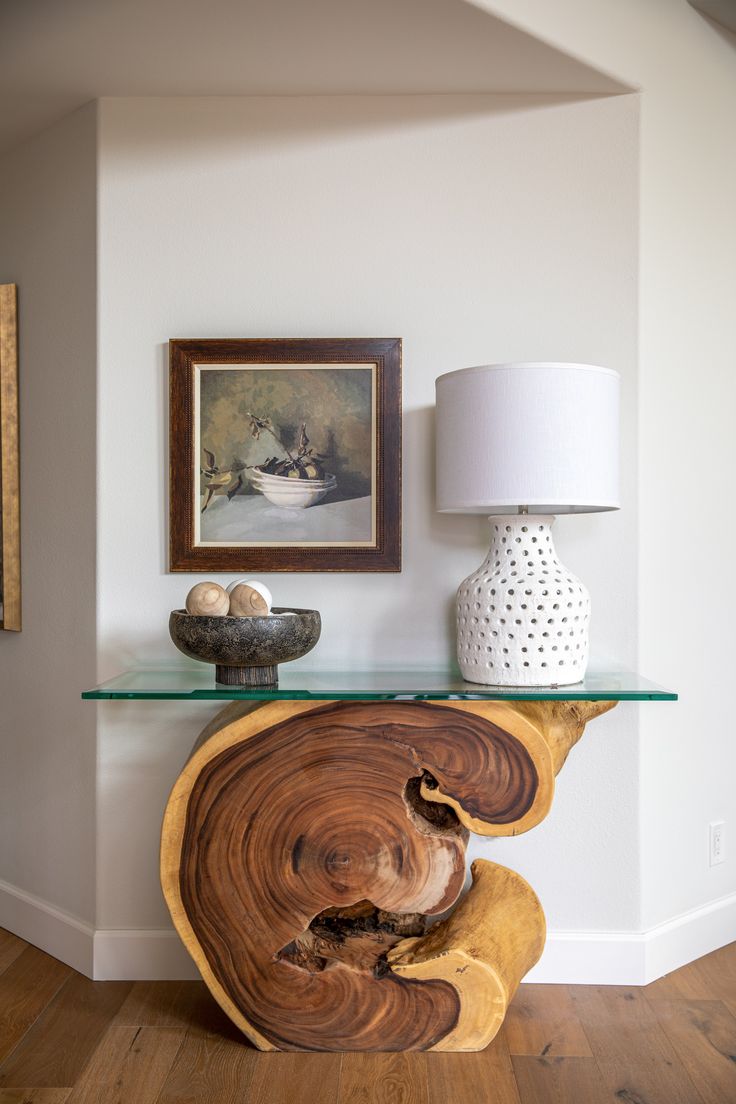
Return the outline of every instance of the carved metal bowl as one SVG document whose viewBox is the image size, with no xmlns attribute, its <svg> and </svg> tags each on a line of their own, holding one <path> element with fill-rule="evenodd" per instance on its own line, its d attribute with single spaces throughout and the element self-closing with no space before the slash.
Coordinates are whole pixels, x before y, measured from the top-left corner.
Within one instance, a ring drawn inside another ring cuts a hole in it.
<svg viewBox="0 0 736 1104">
<path fill-rule="evenodd" d="M 183 610 L 172 610 L 169 622 L 169 630 L 172 641 L 180 651 L 191 658 L 216 664 L 216 682 L 225 685 L 260 686 L 276 685 L 278 681 L 278 664 L 296 659 L 308 653 L 318 642 L 321 631 L 321 619 L 318 611 L 305 609 L 291 609 L 274 607 L 269 616 L 223 617 L 192 615 Z"/>
</svg>

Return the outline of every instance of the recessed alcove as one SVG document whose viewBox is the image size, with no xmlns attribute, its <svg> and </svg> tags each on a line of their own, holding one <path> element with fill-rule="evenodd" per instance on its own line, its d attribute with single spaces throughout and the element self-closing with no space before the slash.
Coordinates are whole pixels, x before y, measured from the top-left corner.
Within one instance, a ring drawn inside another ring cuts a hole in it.
<svg viewBox="0 0 736 1104">
<path fill-rule="evenodd" d="M 404 572 L 398 577 L 283 576 L 268 582 L 281 603 L 320 608 L 325 630 L 312 667 L 443 666 L 451 656 L 450 606 L 455 583 L 477 565 L 487 544 L 484 519 L 439 517 L 433 503 L 433 381 L 442 371 L 484 361 L 547 358 L 607 364 L 622 371 L 624 402 L 624 508 L 618 516 L 561 518 L 555 532 L 562 559 L 587 580 L 592 593 L 594 658 L 636 667 L 640 620 L 639 513 L 642 378 L 639 372 L 641 101 L 631 68 L 591 63 L 570 30 L 566 49 L 463 0 L 235 4 L 99 3 L 76 0 L 38 22 L 33 0 L 13 13 L 22 49 L 4 67 L 2 79 L 13 111 L 0 116 L 3 145 L 3 269 L 20 284 L 23 369 L 25 627 L 21 638 L 3 649 L 0 678 L 10 737 L 0 801 L 13 827 L 0 844 L 0 876 L 8 886 L 0 921 L 23 927 L 52 952 L 97 976 L 178 976 L 190 967 L 174 936 L 159 892 L 155 842 L 167 793 L 195 734 L 216 707 L 181 703 L 82 705 L 75 692 L 132 666 L 177 662 L 165 630 L 169 611 L 180 605 L 188 582 L 166 571 L 166 342 L 171 336 L 402 336 L 404 340 Z M 638 713 L 629 705 L 598 722 L 595 739 L 578 748 L 566 768 L 555 813 L 537 834 L 492 845 L 493 858 L 519 866 L 541 894 L 553 931 L 631 933 L 641 928 Z M 89 42 L 115 42 L 115 52 L 90 49 Z M 595 818 L 580 794 L 597 794 Z"/>
</svg>

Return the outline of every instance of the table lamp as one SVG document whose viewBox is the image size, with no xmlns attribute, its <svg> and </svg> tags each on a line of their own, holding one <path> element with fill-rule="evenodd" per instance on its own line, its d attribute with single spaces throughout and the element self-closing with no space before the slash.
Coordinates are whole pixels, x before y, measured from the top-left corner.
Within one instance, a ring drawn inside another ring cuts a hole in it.
<svg viewBox="0 0 736 1104">
<path fill-rule="evenodd" d="M 584 678 L 589 648 L 590 597 L 585 587 L 558 559 L 550 531 L 556 514 L 610 511 L 619 507 L 619 375 L 614 370 L 590 365 L 538 362 L 476 366 L 448 373 L 436 379 L 437 503 L 438 511 L 490 515 L 491 547 L 483 564 L 460 585 L 457 594 L 457 647 L 459 664 L 464 680 L 487 685 L 526 686 L 570 685 Z"/>
</svg>

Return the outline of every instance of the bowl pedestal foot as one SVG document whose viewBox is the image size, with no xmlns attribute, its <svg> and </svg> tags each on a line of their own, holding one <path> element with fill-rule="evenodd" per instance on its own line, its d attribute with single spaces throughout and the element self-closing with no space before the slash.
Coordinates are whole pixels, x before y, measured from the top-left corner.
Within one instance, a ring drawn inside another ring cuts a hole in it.
<svg viewBox="0 0 736 1104">
<path fill-rule="evenodd" d="M 261 666 L 225 666 L 217 664 L 216 669 L 216 682 L 221 685 L 232 686 L 246 686 L 257 687 L 278 685 L 278 668 L 277 664 Z"/>
</svg>

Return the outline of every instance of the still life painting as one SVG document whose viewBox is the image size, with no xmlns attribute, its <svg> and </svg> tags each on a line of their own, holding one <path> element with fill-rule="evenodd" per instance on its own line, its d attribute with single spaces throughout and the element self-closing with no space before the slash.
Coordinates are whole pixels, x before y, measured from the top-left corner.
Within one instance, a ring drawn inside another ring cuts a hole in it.
<svg viewBox="0 0 736 1104">
<path fill-rule="evenodd" d="M 400 570 L 400 341 L 396 339 L 204 340 L 170 341 L 171 429 L 171 570 L 241 570 Z"/>
</svg>

